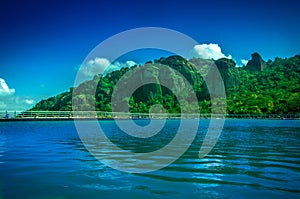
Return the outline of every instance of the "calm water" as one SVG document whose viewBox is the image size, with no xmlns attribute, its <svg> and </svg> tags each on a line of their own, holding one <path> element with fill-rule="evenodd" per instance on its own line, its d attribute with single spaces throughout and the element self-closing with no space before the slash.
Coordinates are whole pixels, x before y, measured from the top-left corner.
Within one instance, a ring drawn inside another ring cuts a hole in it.
<svg viewBox="0 0 300 199">
<path fill-rule="evenodd" d="M 31 122 L 0 122 L 0 199 L 19 198 L 35 198 L 39 199 L 60 198 L 188 198 L 300 198 L 300 121 L 276 120 L 227 120 L 221 136 L 216 146 L 208 156 L 202 159 L 196 158 L 210 120 L 201 120 L 198 134 L 189 150 L 178 160 L 164 169 L 144 174 L 133 174 L 123 173 L 105 166 L 97 160 L 85 149 L 78 136 L 73 121 Z M 125 148 L 129 146 L 135 150 L 155 150 L 167 143 L 173 138 L 180 120 L 169 120 L 162 132 L 148 142 L 131 139 L 119 130 L 113 121 L 104 121 L 100 122 L 110 138 L 117 144 Z M 142 120 L 136 122 L 144 126 L 148 121 Z"/>
</svg>

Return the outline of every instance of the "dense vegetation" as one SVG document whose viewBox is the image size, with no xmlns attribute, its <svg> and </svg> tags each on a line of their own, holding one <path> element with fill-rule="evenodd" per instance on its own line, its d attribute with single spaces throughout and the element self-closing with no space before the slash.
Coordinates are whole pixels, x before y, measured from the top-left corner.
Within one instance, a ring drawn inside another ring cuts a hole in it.
<svg viewBox="0 0 300 199">
<path fill-rule="evenodd" d="M 152 104 L 162 104 L 168 113 L 179 113 L 181 110 L 177 98 L 171 90 L 161 85 L 160 80 L 166 77 L 172 84 L 172 90 L 177 90 L 181 92 L 180 95 L 188 95 L 185 90 L 186 84 L 174 71 L 160 73 L 159 64 L 167 65 L 174 69 L 184 76 L 190 84 L 196 94 L 201 113 L 210 113 L 211 102 L 210 97 L 214 95 L 217 100 L 218 89 L 214 90 L 209 93 L 204 79 L 209 76 L 212 66 L 215 64 L 219 70 L 225 86 L 227 107 L 227 113 L 232 114 L 277 114 L 300 113 L 300 55 L 285 59 L 277 58 L 273 61 L 269 60 L 268 62 L 263 61 L 258 53 L 254 53 L 246 66 L 241 67 L 237 67 L 233 60 L 224 58 L 217 60 L 207 60 L 196 58 L 188 60 L 178 56 L 173 56 L 148 62 L 144 65 L 127 68 L 123 68 L 103 76 L 97 75 L 91 80 L 84 82 L 75 88 L 71 88 L 69 91 L 39 102 L 30 110 L 72 110 L 72 99 L 76 104 L 76 109 L 81 110 L 90 110 L 93 105 L 96 110 L 112 112 L 111 105 L 111 97 L 116 84 L 122 76 L 129 79 L 133 77 L 136 69 L 151 65 L 152 69 L 143 71 L 135 81 L 137 85 L 141 85 L 145 78 L 156 78 L 156 83 L 144 85 L 137 89 L 131 97 L 119 99 L 118 103 L 129 103 L 130 112 L 137 112 L 141 113 L 148 112 Z M 191 103 L 187 105 L 192 109 L 196 105 Z M 122 89 L 117 92 L 126 92 L 126 90 Z"/>
</svg>

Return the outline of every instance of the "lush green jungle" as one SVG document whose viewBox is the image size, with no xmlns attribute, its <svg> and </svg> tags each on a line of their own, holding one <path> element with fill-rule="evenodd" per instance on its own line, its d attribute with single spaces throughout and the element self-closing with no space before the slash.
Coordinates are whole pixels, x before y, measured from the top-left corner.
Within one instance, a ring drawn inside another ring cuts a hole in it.
<svg viewBox="0 0 300 199">
<path fill-rule="evenodd" d="M 287 114 L 300 113 L 300 55 L 288 58 L 276 58 L 273 60 L 264 61 L 258 53 L 253 53 L 252 58 L 247 64 L 241 67 L 237 67 L 235 62 L 231 59 L 223 58 L 216 60 L 207 60 L 198 58 L 194 58 L 187 60 L 179 56 L 173 56 L 157 59 L 138 66 L 137 65 L 129 68 L 125 68 L 103 75 L 95 75 L 93 79 L 84 82 L 68 91 L 41 101 L 36 104 L 31 110 L 36 111 L 44 110 L 57 111 L 72 110 L 72 103 L 74 103 L 73 109 L 80 110 L 90 110 L 94 108 L 99 111 L 112 111 L 111 101 L 112 95 L 117 95 L 115 103 L 125 103 L 129 104 L 129 111 L 133 113 L 148 113 L 151 106 L 155 104 L 161 104 L 167 113 L 180 113 L 182 107 L 179 103 L 179 98 L 183 96 L 187 99 L 185 106 L 192 109 L 197 106 L 195 102 L 189 103 L 189 90 L 187 84 L 190 84 L 196 96 L 200 113 L 210 113 L 212 103 L 222 103 L 226 102 L 226 112 L 229 114 Z M 133 82 L 137 85 L 143 85 L 135 90 L 131 96 L 121 97 L 126 91 L 126 87 L 130 87 L 130 78 L 135 78 Z M 218 80 L 214 81 L 213 71 L 216 66 L 223 81 Z M 114 91 L 117 83 L 122 76 L 124 84 L 119 89 Z M 161 65 L 166 65 L 175 70 L 163 71 L 159 70 Z M 226 98 L 219 94 L 223 84 L 226 92 Z M 148 84 L 144 85 L 143 82 L 147 79 L 152 79 L 155 83 Z M 170 86 L 166 87 L 161 85 L 162 80 L 170 82 Z M 182 75 L 187 81 L 183 80 Z"/>
</svg>

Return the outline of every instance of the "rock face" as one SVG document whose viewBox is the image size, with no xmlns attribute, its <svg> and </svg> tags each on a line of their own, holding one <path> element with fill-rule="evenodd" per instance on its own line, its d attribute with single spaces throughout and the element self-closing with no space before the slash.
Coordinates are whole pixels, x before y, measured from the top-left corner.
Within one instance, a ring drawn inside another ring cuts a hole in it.
<svg viewBox="0 0 300 199">
<path fill-rule="evenodd" d="M 217 60 L 216 59 L 215 63 L 223 79 L 223 81 L 224 81 L 228 80 L 229 76 L 228 74 L 228 70 L 231 69 L 235 68 L 236 64 L 233 60 L 225 58 L 222 58 Z M 225 83 L 226 85 L 226 82 Z"/>
<path fill-rule="evenodd" d="M 194 64 L 179 56 L 171 56 L 167 58 L 162 58 L 153 62 L 155 63 L 148 63 L 143 66 L 137 68 L 131 69 L 127 75 L 124 75 L 124 87 L 119 89 L 116 93 L 123 97 L 122 92 L 127 92 L 129 88 L 136 86 L 137 88 L 134 93 L 133 96 L 135 102 L 144 102 L 152 99 L 158 96 L 170 95 L 175 94 L 183 96 L 188 93 L 188 88 L 193 86 L 199 84 L 199 88 L 202 83 L 203 79 L 199 71 L 195 68 Z M 153 82 L 146 84 L 145 86 L 145 82 Z"/>
<path fill-rule="evenodd" d="M 238 86 L 239 82 L 239 76 L 238 72 L 236 68 L 236 64 L 233 60 L 225 58 L 222 58 L 215 61 L 215 66 L 211 68 L 206 78 L 207 78 L 208 86 L 210 90 L 210 95 L 213 97 L 220 97 L 224 96 L 224 89 L 227 90 L 232 87 Z M 221 79 L 217 77 L 221 76 Z"/>
<path fill-rule="evenodd" d="M 266 63 L 262 58 L 257 52 L 256 52 L 251 55 L 252 57 L 252 58 L 247 64 L 245 68 L 246 69 L 250 71 L 263 71 L 266 67 Z"/>
<path fill-rule="evenodd" d="M 187 60 L 180 56 L 174 55 L 176 56 L 172 56 L 165 58 L 160 59 L 158 63 L 169 66 L 170 67 L 174 69 L 180 73 L 188 80 L 190 84 L 194 84 L 197 80 L 198 81 L 200 73 L 199 75 L 197 72 L 197 71 L 191 63 Z"/>
<path fill-rule="evenodd" d="M 218 60 L 215 63 L 217 67 L 220 72 L 221 76 L 223 80 L 226 91 L 230 88 L 235 87 L 237 87 L 240 83 L 239 72 L 235 66 L 236 66 L 236 64 L 232 59 L 222 58 Z"/>
<path fill-rule="evenodd" d="M 172 94 L 172 91 L 179 92 L 183 92 L 186 87 L 186 82 L 180 76 L 179 72 L 175 72 L 171 67 L 165 68 L 166 66 L 162 64 L 158 63 L 153 64 L 149 63 L 141 67 L 131 70 L 131 72 L 128 76 L 124 78 L 126 86 L 118 92 L 126 91 L 126 87 L 140 87 L 133 93 L 134 100 L 137 102 L 141 102 L 149 100 L 156 96 L 160 96 L 168 94 Z M 130 86 L 130 83 L 127 83 L 127 79 L 130 80 L 131 84 L 135 84 Z M 151 83 L 145 85 L 145 82 L 153 82 Z M 194 80 L 196 79 L 191 79 Z"/>
<path fill-rule="evenodd" d="M 133 81 L 137 85 L 141 85 L 148 80 L 152 80 L 156 84 L 145 85 L 137 89 L 133 96 L 136 102 L 140 102 L 149 100 L 157 95 L 164 95 L 168 94 L 170 95 L 175 92 L 183 92 L 187 87 L 187 82 L 192 85 L 194 85 L 194 88 L 201 87 L 205 77 L 207 83 L 213 97 L 224 96 L 223 91 L 239 85 L 239 75 L 234 61 L 230 59 L 224 58 L 217 60 L 214 63 L 208 60 L 194 60 L 194 62 L 201 61 L 201 63 L 196 65 L 179 56 L 171 56 L 167 58 L 161 58 L 160 60 L 156 60 L 154 64 L 151 63 L 145 64 L 151 66 L 149 67 L 139 68 L 138 75 L 133 75 L 136 71 L 132 69 L 132 76 L 128 76 L 129 79 L 135 76 L 140 77 Z M 177 75 L 174 71 L 167 69 L 162 69 L 161 65 L 168 66 L 178 72 Z M 160 83 L 167 82 L 169 90 L 167 89 Z M 188 81 L 184 82 L 181 75 Z M 222 78 L 215 78 L 220 74 Z"/>
</svg>

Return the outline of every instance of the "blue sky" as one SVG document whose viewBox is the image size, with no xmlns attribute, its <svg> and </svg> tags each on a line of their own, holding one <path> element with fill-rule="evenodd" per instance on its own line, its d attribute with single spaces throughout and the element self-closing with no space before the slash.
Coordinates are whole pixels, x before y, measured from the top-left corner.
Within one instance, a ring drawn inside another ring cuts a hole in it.
<svg viewBox="0 0 300 199">
<path fill-rule="evenodd" d="M 70 0 L 66 1 L 50 0 L 41 1 L 33 0 L 24 1 L 6 0 L 0 2 L 0 110 L 26 109 L 34 105 L 38 101 L 68 90 L 74 84 L 74 80 L 79 67 L 90 51 L 102 41 L 116 34 L 129 29 L 150 26 L 168 28 L 181 32 L 196 40 L 200 44 L 217 44 L 225 56 L 231 55 L 239 64 L 241 59 L 250 59 L 250 54 L 256 51 L 260 53 L 265 60 L 272 59 L 276 57 L 289 57 L 300 53 L 299 8 L 297 1 L 227 1 L 203 1 L 199 0 L 181 1 L 84 1 Z M 155 51 L 149 53 L 142 53 L 138 56 L 132 57 L 132 61 L 137 63 L 167 55 L 165 52 Z"/>
</svg>

